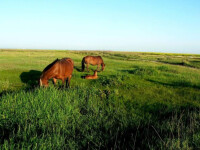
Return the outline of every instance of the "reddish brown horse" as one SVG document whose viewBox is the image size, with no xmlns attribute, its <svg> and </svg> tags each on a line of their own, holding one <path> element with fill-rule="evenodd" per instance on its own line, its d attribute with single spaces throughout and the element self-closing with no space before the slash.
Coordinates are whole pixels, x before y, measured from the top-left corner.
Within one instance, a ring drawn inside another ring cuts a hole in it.
<svg viewBox="0 0 200 150">
<path fill-rule="evenodd" d="M 47 87 L 48 85 L 48 81 L 49 79 L 53 79 L 54 86 L 56 84 L 56 80 L 59 79 L 61 79 L 64 86 L 65 81 L 66 79 L 66 87 L 70 85 L 70 81 L 71 79 L 74 66 L 73 60 L 69 58 L 64 58 L 62 59 L 57 59 L 46 67 L 43 71 L 41 76 L 40 77 L 40 86 L 43 86 Z"/>
<path fill-rule="evenodd" d="M 83 58 L 82 61 L 82 71 L 84 71 L 85 67 L 85 63 L 87 66 L 87 71 L 89 71 L 88 66 L 89 68 L 89 64 L 93 65 L 97 65 L 97 71 L 99 68 L 101 64 L 102 68 L 102 72 L 104 70 L 105 66 L 105 65 L 101 56 L 87 56 Z"/>
<path fill-rule="evenodd" d="M 85 76 L 85 79 L 97 79 L 98 78 L 97 74 L 97 70 L 95 70 L 93 75 L 89 75 Z"/>
</svg>

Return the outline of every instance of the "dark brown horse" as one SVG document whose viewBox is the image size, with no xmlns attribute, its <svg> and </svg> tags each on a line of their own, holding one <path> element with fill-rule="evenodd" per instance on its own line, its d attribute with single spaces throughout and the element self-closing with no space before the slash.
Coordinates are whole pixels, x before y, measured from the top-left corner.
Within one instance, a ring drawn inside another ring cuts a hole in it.
<svg viewBox="0 0 200 150">
<path fill-rule="evenodd" d="M 43 86 L 47 87 L 48 85 L 48 81 L 49 79 L 53 79 L 54 86 L 56 84 L 56 80 L 59 79 L 61 79 L 64 86 L 65 81 L 66 79 L 66 87 L 70 85 L 70 81 L 71 79 L 74 66 L 73 60 L 69 58 L 64 58 L 62 59 L 57 59 L 46 67 L 43 71 L 41 76 L 40 77 L 40 86 Z"/>
<path fill-rule="evenodd" d="M 82 71 L 84 71 L 85 67 L 85 63 L 87 66 L 87 71 L 89 71 L 88 66 L 89 68 L 89 64 L 93 65 L 97 65 L 97 71 L 99 68 L 101 64 L 102 68 L 102 72 L 104 70 L 105 66 L 105 65 L 101 56 L 85 56 L 82 60 Z"/>
</svg>

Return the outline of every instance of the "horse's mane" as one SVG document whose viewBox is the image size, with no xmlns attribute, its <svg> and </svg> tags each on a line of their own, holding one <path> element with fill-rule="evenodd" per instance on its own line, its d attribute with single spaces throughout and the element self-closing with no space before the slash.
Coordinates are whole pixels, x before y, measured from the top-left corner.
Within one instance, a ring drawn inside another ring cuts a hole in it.
<svg viewBox="0 0 200 150">
<path fill-rule="evenodd" d="M 55 63 L 59 61 L 58 57 L 57 59 L 47 66 L 43 71 L 44 72 L 45 72 L 51 68 Z"/>
<path fill-rule="evenodd" d="M 65 60 L 70 59 L 66 57 L 61 59 L 59 60 L 61 61 L 67 61 Z"/>
</svg>

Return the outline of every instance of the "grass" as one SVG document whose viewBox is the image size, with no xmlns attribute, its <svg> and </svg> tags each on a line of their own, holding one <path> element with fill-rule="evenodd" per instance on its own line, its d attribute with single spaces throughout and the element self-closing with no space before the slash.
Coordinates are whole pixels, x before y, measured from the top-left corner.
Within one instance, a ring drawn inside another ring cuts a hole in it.
<svg viewBox="0 0 200 150">
<path fill-rule="evenodd" d="M 200 148 L 200 131 L 199 127 L 200 115 L 200 72 L 199 68 L 200 56 L 196 55 L 151 53 L 84 51 L 65 51 L 7 50 L 0 50 L 0 139 L 0 149 L 196 149 Z M 63 57 L 69 57 L 73 59 L 75 63 L 75 67 L 71 83 L 71 88 L 66 89 L 60 88 L 61 82 L 55 87 L 51 84 L 49 88 L 40 88 L 36 87 L 38 78 L 43 68 L 57 58 Z M 90 72 L 80 72 L 81 66 L 81 58 L 86 55 L 102 55 L 106 65 L 105 72 L 98 72 L 99 80 L 85 80 L 80 77 L 92 73 L 96 66 L 90 66 Z"/>
</svg>

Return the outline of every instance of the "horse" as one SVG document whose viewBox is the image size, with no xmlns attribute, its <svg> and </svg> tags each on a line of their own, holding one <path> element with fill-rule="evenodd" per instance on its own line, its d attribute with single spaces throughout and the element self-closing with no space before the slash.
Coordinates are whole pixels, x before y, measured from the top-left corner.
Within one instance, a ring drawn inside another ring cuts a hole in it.
<svg viewBox="0 0 200 150">
<path fill-rule="evenodd" d="M 93 75 L 89 75 L 85 76 L 85 79 L 97 79 L 98 78 L 97 74 L 97 70 L 95 70 Z"/>
<path fill-rule="evenodd" d="M 82 71 L 84 71 L 85 67 L 85 63 L 87 66 L 87 71 L 89 71 L 88 66 L 89 68 L 89 64 L 93 65 L 97 65 L 97 69 L 98 71 L 100 64 L 102 67 L 102 72 L 104 70 L 105 66 L 105 65 L 101 56 L 85 56 L 82 60 Z"/>
<path fill-rule="evenodd" d="M 57 59 L 47 66 L 43 71 L 39 81 L 40 86 L 44 86 L 47 87 L 48 85 L 48 81 L 49 79 L 53 79 L 54 86 L 56 83 L 57 79 L 61 79 L 64 87 L 65 80 L 66 82 L 66 87 L 70 86 L 70 81 L 71 79 L 74 66 L 74 63 L 72 59 L 70 58 L 62 58 L 61 60 Z"/>
</svg>

